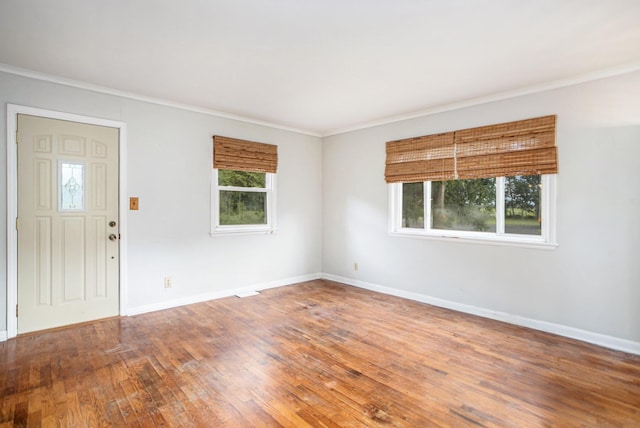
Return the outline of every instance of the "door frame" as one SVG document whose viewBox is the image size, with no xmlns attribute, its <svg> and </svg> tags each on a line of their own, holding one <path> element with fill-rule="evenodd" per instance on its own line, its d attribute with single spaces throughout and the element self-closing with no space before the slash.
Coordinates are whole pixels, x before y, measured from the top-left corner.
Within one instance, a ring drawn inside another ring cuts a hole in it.
<svg viewBox="0 0 640 428">
<path fill-rule="evenodd" d="M 18 302 L 18 275 L 17 252 L 18 236 L 16 226 L 18 199 L 17 180 L 18 176 L 17 155 L 17 114 L 23 114 L 48 118 L 116 128 L 119 130 L 119 172 L 118 176 L 119 186 L 119 230 L 121 238 L 119 242 L 119 314 L 124 317 L 127 313 L 127 219 L 125 207 L 127 207 L 126 178 L 126 123 L 117 121 L 18 105 L 12 104 L 7 104 L 7 261 L 7 304 L 6 308 L 7 324 L 7 338 L 12 338 L 17 336 L 18 321 L 15 308 Z"/>
</svg>

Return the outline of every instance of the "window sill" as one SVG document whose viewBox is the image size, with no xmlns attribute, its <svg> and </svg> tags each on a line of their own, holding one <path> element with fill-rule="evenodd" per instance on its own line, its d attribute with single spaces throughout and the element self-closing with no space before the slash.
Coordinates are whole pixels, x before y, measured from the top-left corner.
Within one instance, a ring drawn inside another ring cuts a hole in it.
<svg viewBox="0 0 640 428">
<path fill-rule="evenodd" d="M 226 227 L 222 228 L 218 228 L 210 232 L 211 237 L 223 236 L 244 235 L 273 235 L 277 233 L 277 229 L 269 227 Z"/>
<path fill-rule="evenodd" d="M 468 235 L 446 235 L 439 233 L 432 233 L 410 230 L 402 230 L 398 231 L 393 231 L 389 232 L 389 236 L 393 236 L 407 238 L 427 239 L 448 242 L 479 244 L 499 246 L 506 246 L 538 249 L 545 250 L 555 250 L 559 245 L 554 242 L 547 242 L 540 239 L 531 239 L 523 238 L 519 236 L 515 237 L 499 236 L 490 234 L 474 236 Z"/>
</svg>

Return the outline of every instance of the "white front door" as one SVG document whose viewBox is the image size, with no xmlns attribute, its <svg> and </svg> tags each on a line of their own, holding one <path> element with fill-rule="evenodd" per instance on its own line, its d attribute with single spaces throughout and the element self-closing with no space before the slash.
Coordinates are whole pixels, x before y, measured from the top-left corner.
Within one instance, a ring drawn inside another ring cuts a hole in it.
<svg viewBox="0 0 640 428">
<path fill-rule="evenodd" d="M 118 187 L 119 129 L 19 114 L 18 121 L 18 334 L 114 316 L 119 314 L 119 256 Z"/>
</svg>

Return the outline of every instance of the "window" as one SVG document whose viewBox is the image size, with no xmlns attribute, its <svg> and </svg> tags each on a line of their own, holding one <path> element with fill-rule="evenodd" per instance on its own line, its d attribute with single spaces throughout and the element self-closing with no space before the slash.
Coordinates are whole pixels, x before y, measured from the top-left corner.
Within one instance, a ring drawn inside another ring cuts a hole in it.
<svg viewBox="0 0 640 428">
<path fill-rule="evenodd" d="M 396 234 L 500 241 L 527 244 L 551 244 L 553 240 L 550 218 L 552 213 L 551 204 L 555 177 L 551 175 L 520 176 L 407 183 L 392 183 L 391 188 L 391 232 Z"/>
<path fill-rule="evenodd" d="M 276 146 L 222 137 L 214 136 L 214 167 L 212 171 L 212 235 L 221 234 L 256 233 L 271 233 L 276 229 L 275 190 L 276 186 L 277 150 Z"/>
<path fill-rule="evenodd" d="M 275 228 L 274 223 L 273 194 L 275 175 L 271 173 L 213 169 L 214 193 L 214 233 L 219 232 L 254 232 L 269 231 Z"/>
<path fill-rule="evenodd" d="M 385 175 L 390 187 L 390 233 L 503 241 L 518 243 L 551 245 L 555 240 L 554 215 L 554 193 L 557 168 L 557 150 L 555 144 L 555 115 L 388 142 Z"/>
</svg>

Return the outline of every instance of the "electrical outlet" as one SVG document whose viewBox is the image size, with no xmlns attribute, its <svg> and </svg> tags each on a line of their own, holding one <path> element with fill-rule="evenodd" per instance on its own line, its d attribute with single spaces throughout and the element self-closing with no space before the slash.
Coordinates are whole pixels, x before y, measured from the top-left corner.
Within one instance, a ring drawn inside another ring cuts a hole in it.
<svg viewBox="0 0 640 428">
<path fill-rule="evenodd" d="M 353 269 L 354 267 L 354 271 L 358 271 L 359 267 L 357 262 L 354 262 Z"/>
<path fill-rule="evenodd" d="M 172 286 L 172 277 L 168 276 L 164 278 L 164 287 L 167 288 L 171 288 Z"/>
</svg>

